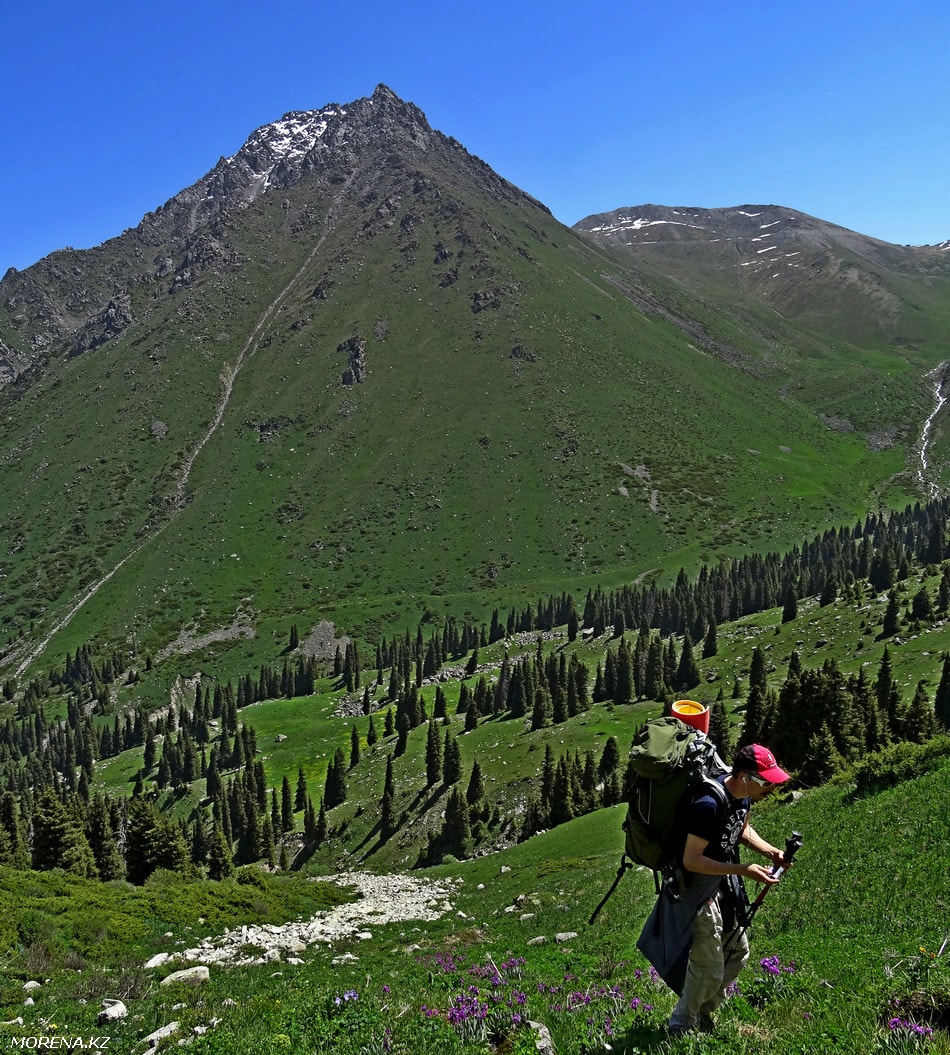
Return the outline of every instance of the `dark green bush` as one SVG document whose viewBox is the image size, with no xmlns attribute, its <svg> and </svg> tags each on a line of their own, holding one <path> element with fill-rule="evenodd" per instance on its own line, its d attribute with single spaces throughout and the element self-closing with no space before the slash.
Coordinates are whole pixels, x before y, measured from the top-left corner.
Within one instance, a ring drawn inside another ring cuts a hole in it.
<svg viewBox="0 0 950 1055">
<path fill-rule="evenodd" d="M 893 786 L 939 768 L 950 758 L 950 736 L 939 736 L 921 745 L 902 741 L 865 757 L 854 768 L 853 774 L 857 795 L 868 795 Z"/>
</svg>

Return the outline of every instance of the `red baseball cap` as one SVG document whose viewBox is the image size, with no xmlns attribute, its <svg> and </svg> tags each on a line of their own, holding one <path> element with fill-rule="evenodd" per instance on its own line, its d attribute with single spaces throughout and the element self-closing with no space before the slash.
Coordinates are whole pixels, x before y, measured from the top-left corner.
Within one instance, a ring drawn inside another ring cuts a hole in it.
<svg viewBox="0 0 950 1055">
<path fill-rule="evenodd" d="M 744 747 L 736 754 L 735 761 L 739 768 L 753 771 L 763 779 L 775 784 L 780 784 L 790 779 L 789 774 L 779 767 L 772 752 L 762 745 L 752 744 Z"/>
</svg>

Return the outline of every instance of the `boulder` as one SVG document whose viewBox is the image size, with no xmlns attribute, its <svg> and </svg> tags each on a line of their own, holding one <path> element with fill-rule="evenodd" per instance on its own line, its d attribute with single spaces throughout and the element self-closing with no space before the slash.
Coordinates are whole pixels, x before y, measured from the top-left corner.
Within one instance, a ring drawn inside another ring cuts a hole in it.
<svg viewBox="0 0 950 1055">
<path fill-rule="evenodd" d="M 128 1017 L 128 1010 L 125 1004 L 121 1000 L 108 998 L 103 1000 L 103 1010 L 98 1013 L 97 1020 L 97 1025 L 105 1025 Z"/>
<path fill-rule="evenodd" d="M 143 1039 L 148 1046 L 147 1051 L 153 1051 L 157 1049 L 160 1042 L 176 1033 L 179 1029 L 179 1021 L 173 1021 L 157 1029 Z"/>
<path fill-rule="evenodd" d="M 210 978 L 209 968 L 203 965 L 199 965 L 174 972 L 163 979 L 161 983 L 163 986 L 178 983 L 190 985 L 198 985 L 208 982 Z"/>
</svg>

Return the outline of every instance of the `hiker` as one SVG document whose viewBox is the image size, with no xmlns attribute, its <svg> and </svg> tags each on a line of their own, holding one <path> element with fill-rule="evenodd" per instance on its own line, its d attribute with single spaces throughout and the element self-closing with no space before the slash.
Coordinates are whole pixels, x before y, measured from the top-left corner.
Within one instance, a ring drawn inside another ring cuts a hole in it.
<svg viewBox="0 0 950 1055">
<path fill-rule="evenodd" d="M 748 906 L 742 876 L 767 885 L 778 881 L 765 865 L 739 862 L 738 846 L 740 842 L 767 859 L 774 866 L 790 866 L 782 851 L 760 837 L 747 820 L 751 806 L 789 778 L 768 749 L 760 745 L 748 745 L 737 753 L 730 773 L 718 778 L 725 795 L 706 785 L 682 807 L 678 819 L 678 844 L 683 848 L 676 867 L 668 877 L 638 940 L 638 947 L 680 998 L 667 1025 L 672 1034 L 713 1029 L 712 1013 L 722 1004 L 727 987 L 735 980 L 749 956 L 745 911 Z"/>
</svg>

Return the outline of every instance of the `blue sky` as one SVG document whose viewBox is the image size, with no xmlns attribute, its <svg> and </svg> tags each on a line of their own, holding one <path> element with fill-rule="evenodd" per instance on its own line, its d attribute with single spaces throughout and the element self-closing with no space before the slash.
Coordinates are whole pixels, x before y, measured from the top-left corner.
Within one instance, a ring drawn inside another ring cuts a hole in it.
<svg viewBox="0 0 950 1055">
<path fill-rule="evenodd" d="M 950 239 L 950 78 L 947 71 L 950 7 L 945 0 L 799 0 L 783 3 L 737 0 L 526 0 L 455 2 L 197 0 L 160 6 L 135 0 L 34 0 L 7 6 L 2 24 L 0 200 L 0 275 L 12 264 L 22 269 L 58 247 L 86 248 L 122 232 L 237 149 L 254 129 L 296 109 L 313 109 L 370 95 L 380 81 L 423 109 L 433 126 L 455 138 L 570 224 L 592 213 L 648 202 L 688 206 L 782 204 L 891 242 L 922 244 Z"/>
</svg>

